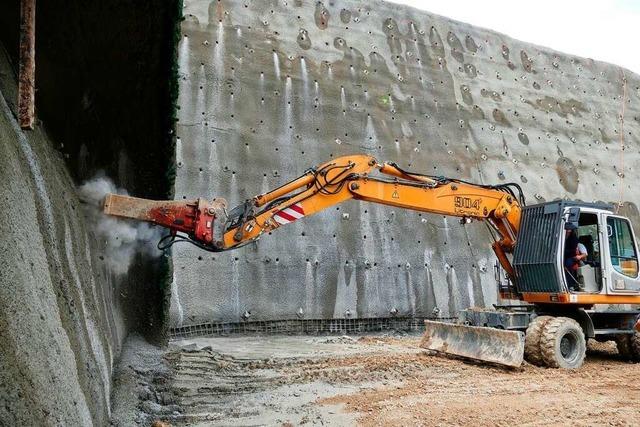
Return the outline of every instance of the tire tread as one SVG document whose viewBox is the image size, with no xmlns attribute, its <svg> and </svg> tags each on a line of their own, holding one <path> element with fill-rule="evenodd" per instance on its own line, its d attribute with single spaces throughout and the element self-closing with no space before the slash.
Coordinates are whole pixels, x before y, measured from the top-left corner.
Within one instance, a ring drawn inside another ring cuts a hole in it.
<svg viewBox="0 0 640 427">
<path fill-rule="evenodd" d="M 586 343 L 582 329 L 578 323 L 573 319 L 566 317 L 555 317 L 547 322 L 544 327 L 541 335 L 540 344 L 540 352 L 545 365 L 552 368 L 561 368 L 561 363 L 556 350 L 556 342 L 558 338 L 558 333 L 564 326 L 569 325 L 573 328 L 579 330 L 582 335 L 582 353 L 580 358 L 573 368 L 577 368 L 582 365 L 586 352 Z"/>
<path fill-rule="evenodd" d="M 526 360 L 530 363 L 537 366 L 543 366 L 544 364 L 541 353 L 540 344 L 541 337 L 544 327 L 553 317 L 542 315 L 544 316 L 539 316 L 533 319 L 526 330 L 524 351 Z"/>
<path fill-rule="evenodd" d="M 636 332 L 630 336 L 626 334 L 617 336 L 615 340 L 618 351 L 622 358 L 625 360 L 633 362 L 640 362 L 640 333 Z"/>
</svg>

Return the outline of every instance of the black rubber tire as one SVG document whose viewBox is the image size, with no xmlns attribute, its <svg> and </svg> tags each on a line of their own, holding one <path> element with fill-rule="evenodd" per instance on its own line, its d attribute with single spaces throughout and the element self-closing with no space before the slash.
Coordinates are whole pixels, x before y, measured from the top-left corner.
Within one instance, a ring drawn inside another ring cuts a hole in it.
<svg viewBox="0 0 640 427">
<path fill-rule="evenodd" d="M 615 339 L 618 351 L 622 358 L 629 361 L 636 362 L 640 362 L 640 333 L 636 332 L 634 334 L 630 334 L 618 335 Z"/>
<path fill-rule="evenodd" d="M 582 366 L 586 353 L 586 341 L 584 333 L 579 324 L 573 319 L 565 317 L 556 317 L 548 321 L 544 326 L 540 340 L 540 348 L 543 362 L 546 366 L 554 368 L 577 369 Z"/>
<path fill-rule="evenodd" d="M 537 366 L 544 366 L 544 364 L 540 348 L 540 342 L 542 331 L 547 322 L 554 318 L 551 316 L 538 316 L 532 320 L 527 329 L 525 334 L 524 357 L 530 363 Z"/>
</svg>

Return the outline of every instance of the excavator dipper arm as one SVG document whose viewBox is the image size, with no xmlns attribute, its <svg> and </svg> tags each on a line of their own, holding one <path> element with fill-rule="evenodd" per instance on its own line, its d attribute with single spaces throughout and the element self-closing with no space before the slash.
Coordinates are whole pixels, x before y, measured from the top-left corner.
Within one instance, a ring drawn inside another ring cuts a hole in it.
<svg viewBox="0 0 640 427">
<path fill-rule="evenodd" d="M 393 163 L 379 163 L 369 155 L 354 155 L 339 158 L 310 169 L 298 178 L 270 192 L 256 196 L 227 212 L 224 199 L 214 199 L 213 203 L 201 199 L 189 201 L 154 201 L 110 194 L 105 200 L 104 211 L 108 214 L 151 222 L 170 228 L 171 234 L 161 243 L 164 247 L 173 243 L 180 232 L 187 234 L 188 239 L 200 247 L 212 251 L 222 251 L 236 248 L 258 239 L 264 234 L 304 217 L 309 216 L 350 199 L 360 200 L 424 212 L 460 217 L 466 220 L 474 219 L 487 221 L 501 237 L 493 243 L 493 248 L 502 266 L 510 276 L 514 272 L 506 254 L 512 252 L 516 241 L 520 219 L 520 205 L 524 201 L 515 194 L 520 189 L 514 183 L 495 186 L 476 185 L 455 179 L 429 176 L 405 171 Z M 226 219 L 220 240 L 214 237 L 214 221 L 224 217 L 226 212 Z"/>
</svg>

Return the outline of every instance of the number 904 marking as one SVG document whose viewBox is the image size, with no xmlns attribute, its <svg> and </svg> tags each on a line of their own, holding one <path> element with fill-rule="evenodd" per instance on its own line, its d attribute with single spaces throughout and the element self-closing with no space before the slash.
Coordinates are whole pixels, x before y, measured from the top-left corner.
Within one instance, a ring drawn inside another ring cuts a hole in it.
<svg viewBox="0 0 640 427">
<path fill-rule="evenodd" d="M 454 199 L 454 204 L 456 208 L 471 209 L 480 210 L 481 202 L 482 204 L 482 199 L 478 198 L 479 199 L 474 199 L 467 197 L 456 196 Z"/>
</svg>

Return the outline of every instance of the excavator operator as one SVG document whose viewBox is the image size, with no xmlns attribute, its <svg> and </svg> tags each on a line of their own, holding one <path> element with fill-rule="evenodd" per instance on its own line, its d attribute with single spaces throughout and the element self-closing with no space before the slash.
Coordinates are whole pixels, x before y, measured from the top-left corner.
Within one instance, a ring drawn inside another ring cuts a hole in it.
<svg viewBox="0 0 640 427">
<path fill-rule="evenodd" d="M 565 279 L 571 291 L 579 291 L 578 270 L 582 261 L 586 259 L 588 255 L 578 250 L 579 242 L 577 234 L 577 225 L 569 222 L 565 224 L 565 237 L 564 260 Z"/>
</svg>

